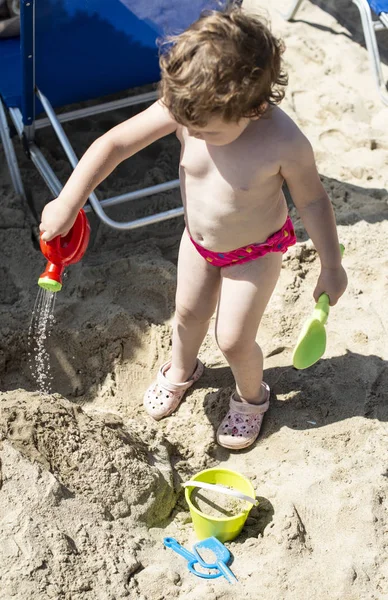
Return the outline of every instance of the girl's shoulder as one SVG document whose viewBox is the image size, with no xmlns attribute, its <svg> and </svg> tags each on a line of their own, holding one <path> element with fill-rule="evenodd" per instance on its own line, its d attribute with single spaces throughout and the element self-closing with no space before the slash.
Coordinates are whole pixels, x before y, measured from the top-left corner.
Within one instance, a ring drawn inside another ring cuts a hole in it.
<svg viewBox="0 0 388 600">
<path fill-rule="evenodd" d="M 299 150 L 310 146 L 309 140 L 294 120 L 282 109 L 278 106 L 273 106 L 270 117 L 271 121 L 271 130 L 272 134 L 281 145 L 283 152 L 296 152 Z"/>
</svg>

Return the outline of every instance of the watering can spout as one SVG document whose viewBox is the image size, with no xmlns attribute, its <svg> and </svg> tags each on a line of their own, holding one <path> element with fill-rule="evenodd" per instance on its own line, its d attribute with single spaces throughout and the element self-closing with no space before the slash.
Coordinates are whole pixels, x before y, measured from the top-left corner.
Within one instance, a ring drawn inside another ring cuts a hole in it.
<svg viewBox="0 0 388 600">
<path fill-rule="evenodd" d="M 79 261 L 85 253 L 90 237 L 90 226 L 86 216 L 85 212 L 81 209 L 77 216 L 73 226 L 66 236 L 58 236 L 48 242 L 44 241 L 40 236 L 40 247 L 43 254 L 48 260 L 45 271 L 40 276 L 38 280 L 38 285 L 44 289 L 53 292 L 59 292 L 62 288 L 62 277 L 65 267 Z"/>
<path fill-rule="evenodd" d="M 62 275 L 64 271 L 64 265 L 58 265 L 49 261 L 48 260 L 46 267 L 44 271 L 40 276 L 38 280 L 38 285 L 42 288 L 52 292 L 59 292 L 62 288 Z"/>
</svg>

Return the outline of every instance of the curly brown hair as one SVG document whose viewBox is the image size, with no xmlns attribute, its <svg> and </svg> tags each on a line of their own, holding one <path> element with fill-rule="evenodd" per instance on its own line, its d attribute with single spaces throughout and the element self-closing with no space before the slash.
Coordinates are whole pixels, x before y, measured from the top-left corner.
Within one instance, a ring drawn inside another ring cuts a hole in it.
<svg viewBox="0 0 388 600">
<path fill-rule="evenodd" d="M 238 121 L 244 117 L 252 118 L 261 116 L 269 104 L 277 104 L 284 98 L 287 76 L 283 69 L 281 57 L 284 50 L 283 42 L 273 35 L 265 23 L 255 16 L 249 15 L 235 6 L 222 11 L 207 11 L 185 31 L 177 36 L 167 38 L 161 45 L 160 64 L 162 74 L 159 90 L 163 102 L 177 122 L 184 125 L 204 127 L 212 116 L 218 116 L 227 122 Z"/>
</svg>

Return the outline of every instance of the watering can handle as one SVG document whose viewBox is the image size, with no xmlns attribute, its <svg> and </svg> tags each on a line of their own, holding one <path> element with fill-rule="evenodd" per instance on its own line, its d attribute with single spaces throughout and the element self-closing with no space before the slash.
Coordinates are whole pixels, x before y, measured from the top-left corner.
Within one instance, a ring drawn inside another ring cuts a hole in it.
<svg viewBox="0 0 388 600">
<path fill-rule="evenodd" d="M 258 505 L 258 501 L 256 499 L 244 494 L 236 489 L 231 489 L 225 486 L 217 484 L 212 484 L 204 482 L 192 480 L 190 480 L 184 483 L 183 482 L 183 487 L 195 487 L 205 489 L 222 493 L 226 495 L 232 496 L 248 502 L 254 505 Z"/>
</svg>

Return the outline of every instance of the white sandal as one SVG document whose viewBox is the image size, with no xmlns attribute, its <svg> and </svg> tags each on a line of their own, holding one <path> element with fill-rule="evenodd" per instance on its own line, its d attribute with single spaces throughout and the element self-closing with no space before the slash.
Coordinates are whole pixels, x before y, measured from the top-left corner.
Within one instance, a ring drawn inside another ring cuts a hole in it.
<svg viewBox="0 0 388 600">
<path fill-rule="evenodd" d="M 233 392 L 230 398 L 230 405 L 229 410 L 217 430 L 217 442 L 225 448 L 238 450 L 246 448 L 253 444 L 259 434 L 264 414 L 268 409 L 269 405 L 270 389 L 266 383 L 262 382 L 261 384 L 265 397 L 265 401 L 260 404 L 252 404 L 235 400 Z"/>
<path fill-rule="evenodd" d="M 160 420 L 164 417 L 168 416 L 174 412 L 180 403 L 185 393 L 200 377 L 204 370 L 204 366 L 201 361 L 197 358 L 197 366 L 191 378 L 186 382 L 177 384 L 170 381 L 166 378 L 165 374 L 171 366 L 171 361 L 164 363 L 160 368 L 158 372 L 157 379 L 147 390 L 144 396 L 143 404 L 147 413 L 156 420 Z"/>
</svg>

